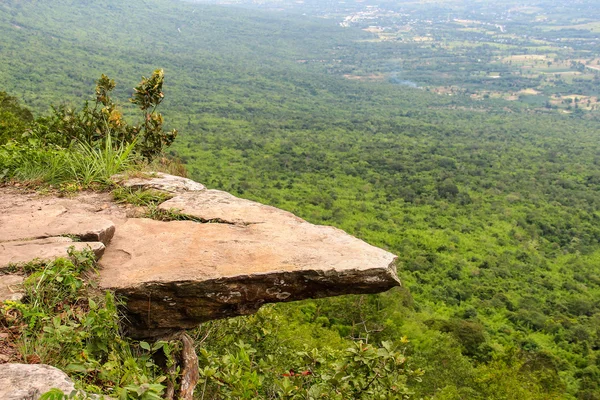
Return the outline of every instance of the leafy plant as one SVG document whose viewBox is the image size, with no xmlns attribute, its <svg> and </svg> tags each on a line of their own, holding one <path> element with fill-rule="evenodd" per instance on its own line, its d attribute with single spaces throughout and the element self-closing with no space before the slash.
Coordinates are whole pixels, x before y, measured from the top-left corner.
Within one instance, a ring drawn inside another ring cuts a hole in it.
<svg viewBox="0 0 600 400">
<path fill-rule="evenodd" d="M 152 355 L 160 349 L 170 360 L 173 356 L 172 345 L 168 342 L 157 343 L 151 349 L 147 344 L 135 342 L 120 336 L 120 319 L 117 309 L 118 302 L 112 293 L 97 294 L 82 277 L 83 273 L 94 268 L 94 255 L 90 252 L 70 252 L 69 259 L 59 259 L 28 270 L 36 270 L 25 280 L 26 295 L 23 302 L 7 301 L 2 305 L 0 323 L 4 326 L 20 327 L 21 336 L 18 340 L 23 358 L 53 365 L 63 369 L 73 377 L 80 388 L 92 393 L 103 393 L 121 399 L 136 399 L 151 400 L 160 399 L 165 387 L 162 383 L 166 379 L 160 367 L 155 364 Z M 57 390 L 46 394 L 48 399 L 80 398 L 76 397 L 59 397 Z"/>
<path fill-rule="evenodd" d="M 270 368 L 271 359 L 255 359 L 256 349 L 240 340 L 235 346 L 236 350 L 227 350 L 223 356 L 218 357 L 204 349 L 199 349 L 203 365 L 200 370 L 202 391 L 201 398 L 212 398 L 217 397 L 240 399 L 265 399 L 269 398 L 298 399 L 410 399 L 411 393 L 406 384 L 410 380 L 420 381 L 424 372 L 419 369 L 412 370 L 403 351 L 399 351 L 389 342 L 383 342 L 381 347 L 376 347 L 361 341 L 356 342 L 344 352 L 309 350 L 297 353 L 299 368 L 277 373 Z M 409 343 L 404 337 L 403 343 Z"/>
<path fill-rule="evenodd" d="M 162 89 L 164 81 L 164 71 L 158 68 L 149 78 L 143 77 L 139 85 L 135 87 L 134 95 L 130 101 L 138 106 L 143 111 L 144 115 L 143 129 L 135 128 L 134 131 L 140 131 L 139 146 L 140 152 L 146 159 L 150 160 L 162 152 L 163 148 L 170 146 L 178 135 L 176 130 L 165 132 L 163 128 L 164 119 L 160 113 L 154 111 L 163 100 L 164 96 Z"/>
<path fill-rule="evenodd" d="M 71 397 L 70 396 L 65 394 L 62 390 L 58 389 L 51 389 L 51 390 L 45 393 L 40 396 L 39 400 L 67 400 Z"/>
<path fill-rule="evenodd" d="M 164 74 L 163 69 L 158 69 L 149 78 L 143 77 L 135 92 L 131 102 L 137 105 L 143 112 L 143 122 L 139 125 L 130 125 L 124 120 L 123 115 L 116 103 L 112 100 L 111 95 L 117 83 L 104 74 L 97 80 L 95 89 L 96 99 L 93 107 L 87 101 L 81 110 L 63 105 L 54 107 L 51 115 L 37 120 L 31 134 L 25 135 L 20 141 L 33 137 L 39 139 L 41 147 L 54 146 L 64 149 L 77 148 L 74 154 L 81 153 L 82 157 L 89 157 L 94 169 L 103 166 L 107 171 L 111 166 L 106 161 L 119 160 L 119 156 L 129 154 L 133 149 L 148 161 L 161 154 L 164 149 L 172 144 L 178 134 L 176 130 L 166 132 L 163 128 L 164 120 L 161 114 L 155 111 L 164 98 L 163 90 Z M 119 154 L 111 154 L 112 158 L 107 157 L 109 147 L 127 150 Z M 100 166 L 97 162 L 100 156 L 104 163 Z"/>
</svg>

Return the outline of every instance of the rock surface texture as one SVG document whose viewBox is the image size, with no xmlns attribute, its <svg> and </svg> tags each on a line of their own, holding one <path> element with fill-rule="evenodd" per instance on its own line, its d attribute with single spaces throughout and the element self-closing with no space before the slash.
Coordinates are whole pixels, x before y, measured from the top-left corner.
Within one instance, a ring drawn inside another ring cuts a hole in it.
<svg viewBox="0 0 600 400">
<path fill-rule="evenodd" d="M 193 327 L 204 321 L 252 313 L 265 303 L 288 301 L 356 293 L 377 293 L 399 285 L 394 266 L 395 256 L 355 238 L 336 228 L 311 224 L 285 211 L 233 196 L 225 192 L 205 189 L 202 185 L 186 179 L 160 174 L 145 180 L 136 178 L 131 182 L 120 176 L 121 185 L 141 189 L 165 190 L 175 196 L 160 205 L 165 215 L 185 220 L 161 221 L 142 218 L 126 218 L 126 212 L 113 204 L 98 207 L 105 200 L 88 198 L 84 207 L 62 201 L 51 202 L 45 207 L 32 206 L 26 202 L 20 205 L 21 217 L 28 221 L 27 226 L 13 229 L 19 234 L 1 233 L 0 245 L 13 249 L 16 240 L 53 237 L 68 234 L 104 243 L 106 248 L 100 262 L 99 288 L 111 290 L 125 297 L 131 335 L 138 337 L 160 336 L 174 330 Z M 12 225 L 9 219 L 0 216 L 0 227 Z M 65 220 L 71 211 L 75 216 L 75 223 Z M 34 216 L 42 217 L 47 223 L 38 222 Z M 20 214 L 12 208 L 12 215 Z M 87 213 L 89 219 L 79 217 Z M 28 246 L 36 246 L 33 239 Z"/>
<path fill-rule="evenodd" d="M 69 247 L 73 247 L 77 250 L 90 249 L 100 258 L 115 232 L 115 223 L 102 212 L 110 208 L 109 198 L 101 194 L 86 194 L 77 199 L 68 199 L 38 196 L 11 190 L 1 190 L 0 195 L 0 262 L 0 271 L 14 264 L 21 264 L 36 260 L 49 260 L 67 256 Z"/>
<path fill-rule="evenodd" d="M 24 276 L 16 274 L 9 274 L 5 275 L 0 275 L 0 302 L 8 300 L 12 300 L 14 301 L 21 300 L 23 296 L 22 285 L 24 280 Z"/>
<path fill-rule="evenodd" d="M 49 238 L 69 235 L 74 236 L 83 241 L 88 241 L 108 243 L 114 234 L 115 226 L 111 221 L 94 215 L 86 214 L 74 214 L 64 207 L 54 207 L 0 216 L 0 242 Z"/>
<path fill-rule="evenodd" d="M 56 368 L 47 365 L 11 364 L 0 364 L 0 399 L 5 400 L 35 400 L 39 399 L 41 395 L 53 388 L 59 389 L 68 394 L 75 390 L 73 383 L 65 373 Z"/>
<path fill-rule="evenodd" d="M 112 177 L 113 180 L 124 187 L 134 189 L 153 189 L 171 193 L 178 193 L 188 191 L 200 191 L 206 189 L 204 185 L 189 179 L 162 173 L 152 173 L 145 177 L 128 177 L 125 175 L 116 175 Z"/>
</svg>

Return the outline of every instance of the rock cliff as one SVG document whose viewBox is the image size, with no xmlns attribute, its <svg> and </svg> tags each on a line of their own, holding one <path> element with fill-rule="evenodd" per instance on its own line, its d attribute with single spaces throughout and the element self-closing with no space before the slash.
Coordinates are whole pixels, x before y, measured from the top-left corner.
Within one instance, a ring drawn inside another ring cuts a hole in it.
<svg viewBox="0 0 600 400">
<path fill-rule="evenodd" d="M 165 221 L 130 217 L 131 209 L 113 203 L 107 193 L 86 193 L 72 199 L 26 195 L 12 189 L 1 189 L 0 222 L 0 270 L 12 264 L 65 255 L 69 246 L 92 248 L 100 261 L 99 287 L 114 291 L 125 298 L 130 334 L 136 337 L 152 337 L 195 326 L 203 321 L 252 313 L 265 303 L 288 301 L 356 293 L 374 293 L 384 291 L 399 284 L 394 267 L 395 256 L 332 227 L 313 225 L 285 211 L 236 197 L 224 192 L 208 189 L 194 181 L 162 174 L 154 174 L 147 179 L 116 177 L 123 186 L 141 189 L 150 188 L 171 193 L 173 197 L 158 207 L 175 220 Z M 14 276 L 8 292 L 4 286 L 4 292 L 14 294 Z"/>
</svg>

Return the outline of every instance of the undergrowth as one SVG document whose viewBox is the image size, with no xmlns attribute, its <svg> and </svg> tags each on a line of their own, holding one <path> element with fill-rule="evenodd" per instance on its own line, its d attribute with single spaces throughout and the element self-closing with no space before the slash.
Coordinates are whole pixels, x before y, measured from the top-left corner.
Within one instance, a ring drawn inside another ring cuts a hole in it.
<svg viewBox="0 0 600 400">
<path fill-rule="evenodd" d="M 83 279 L 84 274 L 93 274 L 95 266 L 94 256 L 91 251 L 78 252 L 70 251 L 70 258 L 61 258 L 45 264 L 29 264 L 22 270 L 32 272 L 24 283 L 25 295 L 22 301 L 7 301 L 2 304 L 0 319 L 0 329 L 12 333 L 14 345 L 19 349 L 18 361 L 53 365 L 67 372 L 75 381 L 77 388 L 89 393 L 94 393 L 124 399 L 160 400 L 165 388 L 166 377 L 162 369 L 154 362 L 152 355 L 158 351 L 172 355 L 174 342 L 158 341 L 151 346 L 144 342 L 135 342 L 122 336 L 119 326 L 120 318 L 117 309 L 119 302 L 111 292 L 99 293 L 88 280 Z M 55 391 L 47 394 L 48 399 L 62 399 Z M 85 398 L 82 393 L 65 398 Z"/>
<path fill-rule="evenodd" d="M 268 344 L 270 334 L 264 325 L 255 333 L 254 345 L 239 338 L 244 336 L 239 334 L 235 343 L 230 343 L 220 352 L 202 347 L 198 348 L 200 363 L 200 378 L 198 389 L 200 399 L 248 399 L 257 400 L 280 399 L 294 400 L 307 399 L 339 400 L 354 399 L 365 399 L 406 400 L 412 398 L 413 393 L 408 389 L 408 382 L 420 382 L 425 371 L 413 367 L 410 359 L 406 354 L 408 341 L 406 337 L 401 338 L 399 346 L 384 341 L 379 347 L 361 340 L 354 342 L 342 349 L 335 349 L 328 346 L 312 348 L 305 344 L 304 350 L 294 351 L 285 344 Z M 285 370 L 278 364 L 278 360 L 274 353 L 285 354 Z M 266 345 L 270 347 L 266 354 L 259 348 Z M 219 323 L 209 323 L 210 326 L 218 328 Z M 254 328 L 250 327 L 241 327 L 241 331 Z M 267 311 L 266 320 L 270 318 Z"/>
</svg>

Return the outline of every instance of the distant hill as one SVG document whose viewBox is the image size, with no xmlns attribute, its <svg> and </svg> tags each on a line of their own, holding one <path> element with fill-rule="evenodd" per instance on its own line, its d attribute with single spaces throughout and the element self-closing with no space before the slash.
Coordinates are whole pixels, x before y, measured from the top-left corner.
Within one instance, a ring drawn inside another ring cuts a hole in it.
<svg viewBox="0 0 600 400">
<path fill-rule="evenodd" d="M 197 99 L 201 94 L 230 83 L 234 84 L 276 74 L 282 78 L 292 80 L 296 74 L 305 74 L 324 70 L 323 62 L 329 64 L 339 51 L 338 45 L 366 36 L 359 31 L 351 32 L 341 30 L 331 21 L 292 17 L 288 18 L 245 10 L 229 10 L 218 7 L 161 0 L 149 2 L 135 0 L 124 3 L 110 0 L 83 2 L 56 0 L 42 2 L 9 0 L 0 3 L 0 27 L 6 34 L 0 48 L 0 53 L 5 61 L 0 74 L 0 86 L 23 99 L 39 111 L 58 95 L 70 100 L 80 99 L 100 73 L 105 73 L 115 78 L 123 91 L 134 84 L 137 76 L 159 65 L 164 67 L 171 80 L 170 88 L 184 97 L 179 101 Z M 307 67 L 301 60 L 324 60 Z"/>
</svg>

